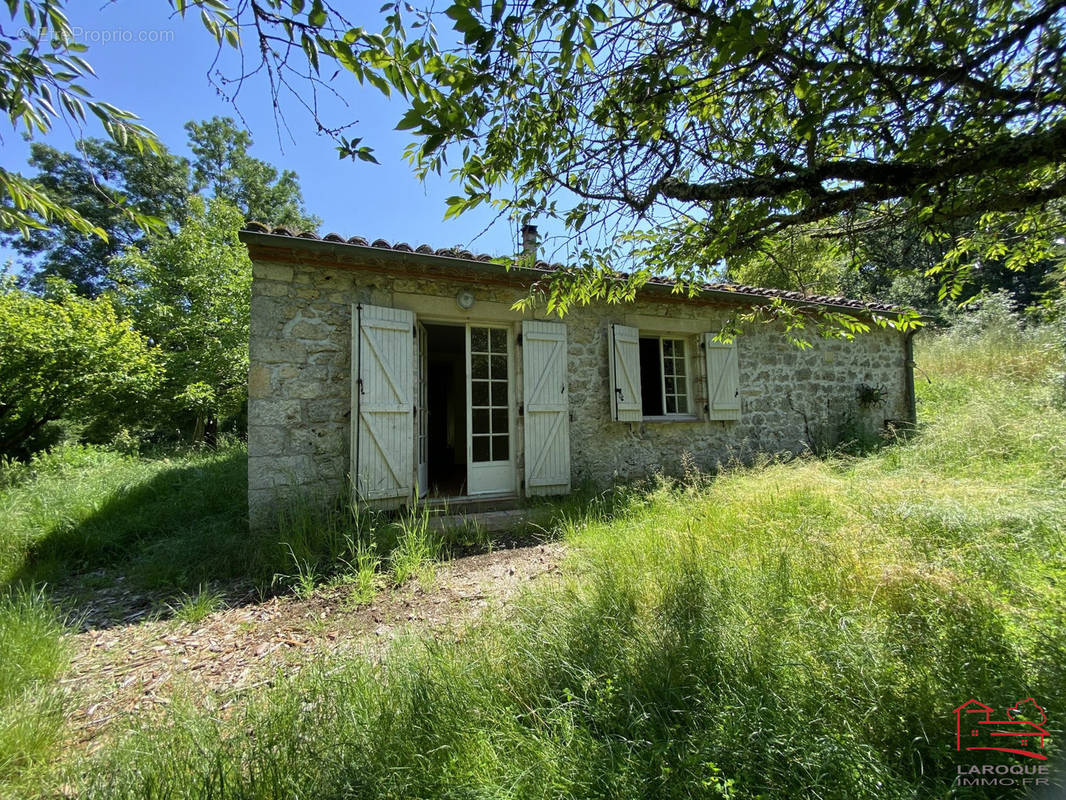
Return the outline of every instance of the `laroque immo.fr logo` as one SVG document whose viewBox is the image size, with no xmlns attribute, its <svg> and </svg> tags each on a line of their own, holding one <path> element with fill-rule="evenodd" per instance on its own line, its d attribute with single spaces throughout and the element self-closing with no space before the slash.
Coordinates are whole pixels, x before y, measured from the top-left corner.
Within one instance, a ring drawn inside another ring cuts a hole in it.
<svg viewBox="0 0 1066 800">
<path fill-rule="evenodd" d="M 1030 697 L 1007 708 L 1004 719 L 995 719 L 997 713 L 995 709 L 973 698 L 954 710 L 956 721 L 956 751 L 977 754 L 984 752 L 1003 753 L 1020 758 L 1022 763 L 1010 763 L 957 765 L 956 783 L 962 786 L 1031 787 L 1049 785 L 1049 767 L 1044 763 L 1048 758 L 1044 751 L 1049 731 L 1043 726 L 1047 719 L 1046 710 Z"/>
</svg>

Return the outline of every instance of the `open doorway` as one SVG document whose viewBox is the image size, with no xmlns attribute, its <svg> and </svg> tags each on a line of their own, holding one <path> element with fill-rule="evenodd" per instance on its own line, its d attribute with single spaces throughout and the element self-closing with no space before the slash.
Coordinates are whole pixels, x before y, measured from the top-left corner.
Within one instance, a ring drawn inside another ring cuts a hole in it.
<svg viewBox="0 0 1066 800">
<path fill-rule="evenodd" d="M 428 484 L 426 488 L 429 495 L 439 497 L 456 497 L 467 495 L 467 443 L 466 334 L 465 326 L 425 324 L 426 387 Z"/>
</svg>

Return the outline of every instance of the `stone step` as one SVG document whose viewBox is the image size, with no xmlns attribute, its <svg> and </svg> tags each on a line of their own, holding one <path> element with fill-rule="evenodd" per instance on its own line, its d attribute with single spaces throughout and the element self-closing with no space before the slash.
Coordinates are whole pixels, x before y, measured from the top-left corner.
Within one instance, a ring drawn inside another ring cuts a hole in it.
<svg viewBox="0 0 1066 800">
<path fill-rule="evenodd" d="M 486 532 L 492 533 L 510 530 L 519 526 L 529 518 L 529 510 L 521 509 L 511 509 L 507 510 L 485 511 L 472 513 L 452 514 L 430 517 L 429 526 L 431 530 L 437 531 L 468 526 L 474 526 Z"/>
<path fill-rule="evenodd" d="M 465 515 L 502 511 L 510 511 L 518 508 L 520 504 L 520 498 L 514 495 L 495 495 L 482 497 L 467 497 L 440 499 L 435 498 L 420 501 L 418 509 L 424 509 L 432 516 Z"/>
</svg>

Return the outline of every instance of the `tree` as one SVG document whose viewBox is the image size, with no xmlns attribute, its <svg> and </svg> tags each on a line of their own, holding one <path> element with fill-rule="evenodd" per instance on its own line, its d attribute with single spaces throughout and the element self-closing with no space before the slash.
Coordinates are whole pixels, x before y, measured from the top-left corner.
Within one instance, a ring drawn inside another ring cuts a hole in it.
<svg viewBox="0 0 1066 800">
<path fill-rule="evenodd" d="M 110 299 L 103 297 L 91 300 L 77 296 L 68 283 L 52 279 L 42 297 L 15 288 L 9 280 L 0 285 L 0 455 L 23 457 L 28 454 L 34 439 L 47 423 L 64 417 L 91 424 L 102 421 L 113 423 L 135 409 L 150 395 L 157 374 L 156 363 L 145 339 L 120 317 Z"/>
<path fill-rule="evenodd" d="M 614 269 L 633 269 L 629 289 L 661 271 L 692 285 L 727 260 L 748 255 L 767 237 L 821 223 L 845 230 L 856 218 L 873 227 L 904 214 L 936 237 L 954 220 L 973 219 L 978 228 L 950 243 L 939 271 L 943 287 L 958 294 L 972 265 L 1001 250 L 1004 226 L 1013 231 L 1004 264 L 1013 270 L 1048 256 L 1057 216 L 1052 206 L 1066 195 L 1066 98 L 1064 94 L 1066 0 L 1037 4 L 1004 0 L 964 0 L 948 5 L 930 0 L 649 0 L 451 0 L 442 12 L 387 2 L 380 34 L 352 24 L 326 0 L 170 0 L 179 14 L 196 11 L 219 45 L 242 49 L 244 70 L 219 85 L 232 98 L 254 74 L 267 77 L 277 110 L 288 91 L 313 114 L 320 130 L 336 138 L 340 155 L 374 160 L 367 146 L 318 120 L 317 92 L 332 90 L 320 70 L 329 60 L 360 82 L 404 95 L 411 106 L 398 125 L 419 137 L 408 153 L 420 175 L 448 169 L 463 191 L 449 201 L 449 216 L 492 201 L 504 214 L 556 217 L 573 233 L 575 270 L 558 273 L 569 299 L 619 295 Z M 98 113 L 114 135 L 152 143 L 126 112 L 81 97 L 71 86 L 88 68 L 74 52 L 59 0 L 7 0 L 12 12 L 25 11 L 35 26 L 47 14 L 49 35 L 35 37 L 27 53 L 0 52 L 0 73 L 30 74 L 0 92 L 0 105 L 44 133 L 57 116 Z M 21 226 L 33 223 L 17 210 L 49 200 L 5 173 L 0 175 L 15 208 L 4 211 Z M 444 17 L 454 29 L 441 44 L 435 26 Z M 74 212 L 53 201 L 48 213 Z"/>
<path fill-rule="evenodd" d="M 193 189 L 199 192 L 209 190 L 211 196 L 223 199 L 237 207 L 247 219 L 304 230 L 316 230 L 321 221 L 305 211 L 297 174 L 291 170 L 278 171 L 275 167 L 250 155 L 247 150 L 252 146 L 252 138 L 248 131 L 241 129 L 228 117 L 215 117 L 202 123 L 190 122 L 185 125 L 194 159 L 192 166 Z"/>
<path fill-rule="evenodd" d="M 807 233 L 791 230 L 768 238 L 745 257 L 733 259 L 728 266 L 727 278 L 738 283 L 764 287 L 797 290 L 808 293 L 833 295 L 839 293 L 844 276 L 849 270 L 846 243 L 835 238 L 817 238 Z"/>
<path fill-rule="evenodd" d="M 88 48 L 76 40 L 59 0 L 6 0 L 13 22 L 21 15 L 26 27 L 0 41 L 0 110 L 6 113 L 15 128 L 22 127 L 30 138 L 48 134 L 57 121 L 62 121 L 74 128 L 84 125 L 90 115 L 100 123 L 113 142 L 123 147 L 132 146 L 142 153 L 159 152 L 160 145 L 150 131 L 138 122 L 134 114 L 92 97 L 80 81 L 93 75 L 91 66 L 81 55 Z M 81 232 L 106 237 L 106 231 L 83 217 L 72 206 L 21 176 L 0 168 L 0 230 L 20 230 L 24 234 L 51 222 L 61 222 Z M 149 228 L 154 222 L 130 209 L 131 220 Z"/>
<path fill-rule="evenodd" d="M 31 185 L 76 213 L 92 226 L 92 232 L 61 218 L 50 220 L 34 216 L 39 226 L 5 237 L 5 243 L 24 256 L 23 271 L 32 277 L 32 284 L 39 290 L 47 277 L 59 277 L 73 283 L 79 293 L 90 297 L 107 288 L 108 261 L 127 247 L 142 238 L 144 230 L 135 218 L 152 219 L 169 229 L 178 227 L 189 192 L 189 167 L 187 161 L 160 146 L 157 152 L 143 153 L 131 145 L 121 146 L 112 141 L 86 139 L 78 142 L 76 153 L 63 152 L 41 142 L 31 144 L 30 165 L 38 171 Z"/>
<path fill-rule="evenodd" d="M 241 62 L 248 70 L 218 88 L 234 100 L 245 80 L 258 73 L 266 74 L 277 110 L 282 90 L 293 90 L 292 79 L 296 74 L 305 88 L 297 97 L 310 108 L 317 108 L 317 93 L 329 85 L 318 76 L 320 54 L 341 64 L 360 82 L 365 81 L 387 93 L 390 86 L 382 74 L 421 55 L 421 41 L 406 49 L 399 15 L 388 16 L 381 34 L 354 27 L 325 0 L 293 2 L 289 0 L 167 0 L 182 18 L 193 11 L 219 45 L 248 50 Z M 0 108 L 16 128 L 22 127 L 29 138 L 47 136 L 58 122 L 80 132 L 91 118 L 99 122 L 115 145 L 135 147 L 140 153 L 159 153 L 162 147 L 152 132 L 139 122 L 135 114 L 93 97 L 82 81 L 94 73 L 83 54 L 88 48 L 77 40 L 64 12 L 64 0 L 5 0 L 13 22 L 25 20 L 25 27 L 0 39 Z M 24 233 L 58 222 L 84 233 L 108 239 L 108 232 L 83 216 L 68 202 L 21 175 L 0 168 L 0 230 Z M 343 153 L 373 161 L 369 147 L 339 135 L 348 124 L 330 130 L 314 115 L 320 131 L 335 136 Z M 159 229 L 159 221 L 140 214 L 135 208 L 121 206 L 133 222 L 146 230 Z M 300 72 L 293 53 L 305 60 L 306 72 Z"/>
<path fill-rule="evenodd" d="M 973 219 L 979 234 L 949 245 L 942 278 L 954 292 L 987 248 L 1001 245 L 1004 225 L 1024 234 L 1025 242 L 1003 261 L 1012 269 L 1047 255 L 1056 220 L 1050 205 L 1066 197 L 1066 2 L 1020 3 L 997 0 L 963 0 L 949 4 L 924 0 L 672 0 L 491 2 L 455 0 L 444 11 L 463 43 L 446 53 L 427 52 L 418 65 L 420 83 L 400 126 L 420 137 L 410 154 L 422 174 L 450 168 L 464 192 L 450 200 L 450 214 L 492 202 L 515 215 L 557 216 L 578 237 L 577 246 L 604 272 L 627 260 L 640 282 L 658 270 L 694 283 L 723 260 L 748 256 L 765 238 L 822 224 L 844 231 L 857 218 L 872 229 L 903 215 L 937 237 L 955 220 Z"/>
<path fill-rule="evenodd" d="M 213 440 L 220 421 L 239 412 L 246 397 L 251 266 L 247 251 L 237 238 L 243 217 L 238 209 L 221 198 L 212 199 L 209 205 L 196 195 L 190 201 L 186 221 L 176 235 L 156 235 L 144 250 L 129 247 L 114 263 L 113 276 L 122 307 L 130 313 L 138 329 L 148 337 L 161 361 L 162 373 L 153 404 L 153 417 L 144 421 L 150 427 L 180 426 L 193 441 Z"/>
<path fill-rule="evenodd" d="M 950 237 L 932 237 L 913 219 L 903 217 L 870 227 L 859 224 L 842 233 L 820 226 L 812 226 L 809 233 L 789 232 L 766 238 L 749 257 L 731 260 L 728 276 L 738 282 L 824 294 L 840 294 L 862 299 L 876 299 L 937 314 L 946 313 L 958 303 L 941 295 L 936 275 L 952 246 L 951 240 L 962 241 L 978 226 L 973 220 L 957 220 L 946 226 Z M 1003 257 L 1006 248 L 997 256 L 993 252 L 966 273 L 958 295 L 967 300 L 976 295 L 1007 291 L 1018 307 L 1030 307 L 1055 288 L 1054 273 L 1062 261 L 1058 257 L 1030 260 L 1019 266 L 1008 266 Z M 1000 231 L 1000 243 L 1010 238 L 1010 230 Z"/>
<path fill-rule="evenodd" d="M 109 288 L 109 261 L 131 246 L 144 246 L 145 230 L 132 219 L 130 211 L 158 221 L 157 232 L 177 230 L 183 219 L 189 195 L 195 191 L 207 191 L 238 206 L 246 218 L 302 229 L 316 229 L 320 221 L 305 212 L 297 174 L 289 169 L 280 173 L 273 166 L 248 154 L 251 136 L 228 119 L 217 118 L 201 123 L 187 122 L 193 164 L 161 147 L 158 153 L 142 155 L 134 148 L 95 138 L 78 141 L 77 152 L 67 154 L 43 143 L 32 143 L 30 165 L 38 171 L 31 184 L 76 212 L 107 236 L 100 236 L 58 219 L 22 234 L 13 231 L 4 241 L 25 257 L 22 266 L 31 286 L 40 290 L 46 277 L 57 276 L 72 282 L 80 293 L 90 297 Z"/>
</svg>

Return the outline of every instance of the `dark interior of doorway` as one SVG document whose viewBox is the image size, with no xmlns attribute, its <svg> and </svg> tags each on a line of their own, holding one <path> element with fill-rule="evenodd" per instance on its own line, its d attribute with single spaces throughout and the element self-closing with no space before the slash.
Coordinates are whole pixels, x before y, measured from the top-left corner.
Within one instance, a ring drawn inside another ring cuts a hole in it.
<svg viewBox="0 0 1066 800">
<path fill-rule="evenodd" d="M 466 495 L 467 472 L 466 455 L 467 427 L 466 400 L 466 343 L 465 326 L 426 324 L 427 388 L 427 431 L 428 495 L 439 497 L 456 497 Z"/>
</svg>

